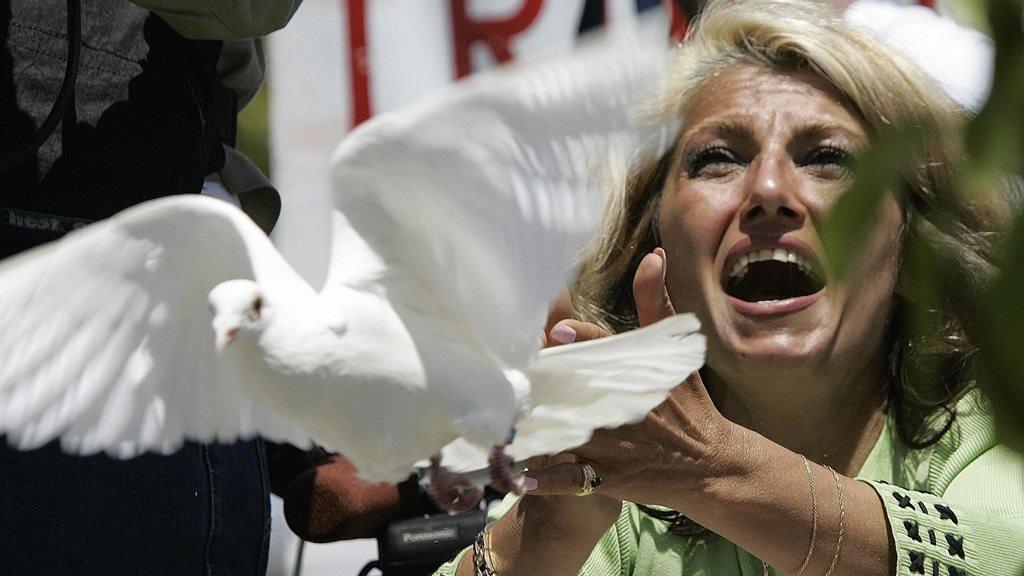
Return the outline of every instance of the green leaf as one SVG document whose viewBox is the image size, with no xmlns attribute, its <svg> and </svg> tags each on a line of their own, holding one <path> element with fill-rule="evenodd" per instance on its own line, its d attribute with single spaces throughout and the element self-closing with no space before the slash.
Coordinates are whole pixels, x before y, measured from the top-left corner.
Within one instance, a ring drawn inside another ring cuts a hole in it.
<svg viewBox="0 0 1024 576">
<path fill-rule="evenodd" d="M 914 152 L 919 149 L 924 131 L 920 128 L 914 127 L 879 135 L 873 142 L 871 146 L 858 157 L 854 172 L 854 182 L 831 209 L 822 229 L 822 238 L 827 262 L 836 278 L 840 280 L 846 277 L 856 255 L 861 252 L 877 221 L 875 216 L 882 197 L 893 190 Z"/>
<path fill-rule="evenodd" d="M 997 413 L 1002 439 L 1019 450 L 1024 452 L 1024 353 L 1024 213 L 1016 217 L 1002 246 L 1001 270 L 991 289 L 989 302 L 981 302 L 977 308 L 983 319 L 975 327 L 979 341 L 984 378 L 983 384 Z"/>
<path fill-rule="evenodd" d="M 903 328 L 910 342 L 916 347 L 918 352 L 912 361 L 906 360 L 903 373 L 909 378 L 904 383 L 903 397 L 916 399 L 928 403 L 940 401 L 946 391 L 936 385 L 947 365 L 939 354 L 925 353 L 928 348 L 932 348 L 935 337 L 941 330 L 944 316 L 936 312 L 942 308 L 940 303 L 941 297 L 949 285 L 948 278 L 940 264 L 941 257 L 927 240 L 920 226 L 915 226 L 914 231 L 907 235 L 904 243 L 900 273 L 900 289 L 907 297 L 909 305 L 901 309 Z"/>
<path fill-rule="evenodd" d="M 979 30 L 987 34 L 991 35 L 991 30 L 989 29 L 987 16 L 988 0 L 946 0 L 946 12 L 950 14 L 954 19 L 961 23 Z"/>
<path fill-rule="evenodd" d="M 965 302 L 973 312 L 970 330 L 979 347 L 979 357 L 982 373 L 982 386 L 992 401 L 1003 441 L 1020 451 L 1024 451 L 1024 353 L 1024 215 L 1018 215 L 1001 240 L 1001 269 L 985 301 Z M 1004 174 L 1024 172 L 1024 29 L 1022 25 L 1023 0 L 988 0 L 984 3 L 990 31 L 996 47 L 995 70 L 991 95 L 980 113 L 966 128 L 967 171 L 962 187 L 967 190 L 986 190 Z"/>
<path fill-rule="evenodd" d="M 1024 29 L 1021 24 L 1021 0 L 989 0 L 989 19 L 996 49 L 995 67 L 992 91 L 984 107 L 968 126 L 966 140 L 970 164 L 970 181 L 976 186 L 994 172 L 1021 172 L 1024 167 L 1024 64 Z"/>
</svg>

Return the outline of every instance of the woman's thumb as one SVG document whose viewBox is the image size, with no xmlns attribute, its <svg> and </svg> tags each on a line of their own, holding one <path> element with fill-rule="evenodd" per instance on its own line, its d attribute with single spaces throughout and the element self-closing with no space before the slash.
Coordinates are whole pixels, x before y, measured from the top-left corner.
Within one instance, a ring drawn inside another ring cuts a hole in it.
<svg viewBox="0 0 1024 576">
<path fill-rule="evenodd" d="M 640 326 L 647 326 L 675 314 L 674 308 L 670 299 L 665 282 L 665 275 L 667 267 L 667 260 L 664 250 L 659 247 L 642 259 L 635 275 L 633 285 L 634 297 Z"/>
</svg>

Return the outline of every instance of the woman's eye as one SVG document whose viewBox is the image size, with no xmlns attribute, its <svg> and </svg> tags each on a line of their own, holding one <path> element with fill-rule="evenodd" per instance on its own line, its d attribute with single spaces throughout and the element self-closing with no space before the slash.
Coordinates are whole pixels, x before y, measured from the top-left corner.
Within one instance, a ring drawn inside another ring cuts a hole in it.
<svg viewBox="0 0 1024 576">
<path fill-rule="evenodd" d="M 688 156 L 686 162 L 686 170 L 688 177 L 693 178 L 702 175 L 717 175 L 716 173 L 728 169 L 731 165 L 739 163 L 738 157 L 729 149 L 722 147 L 713 147 L 700 150 Z"/>
<path fill-rule="evenodd" d="M 801 164 L 805 166 L 821 170 L 823 176 L 843 176 L 848 175 L 851 167 L 852 154 L 844 149 L 832 146 L 824 146 L 812 150 L 805 158 Z"/>
</svg>

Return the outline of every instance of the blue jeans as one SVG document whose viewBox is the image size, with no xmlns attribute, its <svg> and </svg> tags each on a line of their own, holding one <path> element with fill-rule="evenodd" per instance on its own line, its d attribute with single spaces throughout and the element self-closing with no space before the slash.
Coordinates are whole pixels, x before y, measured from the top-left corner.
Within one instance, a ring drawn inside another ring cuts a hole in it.
<svg viewBox="0 0 1024 576">
<path fill-rule="evenodd" d="M 125 462 L 101 455 L 79 458 L 64 455 L 54 443 L 36 451 L 20 452 L 0 446 L 0 573 L 9 576 L 152 576 L 263 575 L 266 570 L 270 516 L 266 455 L 261 441 L 223 445 L 188 444 L 180 451 L 169 456 L 145 455 Z"/>
</svg>

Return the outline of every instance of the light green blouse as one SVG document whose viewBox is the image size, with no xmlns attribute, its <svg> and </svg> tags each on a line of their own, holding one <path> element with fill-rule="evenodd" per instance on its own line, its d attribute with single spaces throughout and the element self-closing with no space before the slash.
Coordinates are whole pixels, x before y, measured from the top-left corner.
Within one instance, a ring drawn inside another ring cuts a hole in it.
<svg viewBox="0 0 1024 576">
<path fill-rule="evenodd" d="M 1024 458 L 996 441 L 993 418 L 974 393 L 959 402 L 956 422 L 937 444 L 922 450 L 908 449 L 899 439 L 892 422 L 887 422 L 858 476 L 878 491 L 888 516 L 890 530 L 897 547 L 896 576 L 1022 576 L 1024 572 Z M 641 513 L 634 504 L 626 503 L 618 520 L 601 539 L 581 571 L 584 576 L 671 576 L 761 576 L 761 561 L 720 536 L 683 538 L 668 533 L 666 524 Z M 439 576 L 453 575 L 458 557 L 438 569 Z M 492 514 L 496 518 L 510 508 L 514 500 L 509 498 Z"/>
</svg>

